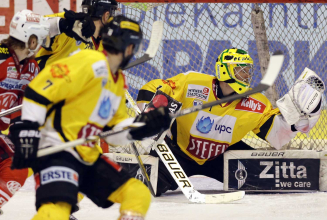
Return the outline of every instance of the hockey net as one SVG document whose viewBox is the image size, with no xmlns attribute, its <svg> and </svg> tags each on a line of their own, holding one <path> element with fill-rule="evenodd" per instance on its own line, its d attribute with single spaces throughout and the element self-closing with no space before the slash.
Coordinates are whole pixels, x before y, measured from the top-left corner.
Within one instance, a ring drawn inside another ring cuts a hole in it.
<svg viewBox="0 0 327 220">
<path fill-rule="evenodd" d="M 253 3 L 242 3 L 232 0 L 227 3 L 210 3 L 205 0 L 200 3 L 189 3 L 178 0 L 173 3 L 121 3 L 121 13 L 139 21 L 144 32 L 145 44 L 145 50 L 150 37 L 152 24 L 155 20 L 164 21 L 164 33 L 163 40 L 156 57 L 149 62 L 131 69 L 125 73 L 128 79 L 130 94 L 136 99 L 138 91 L 144 84 L 154 79 L 166 79 L 183 72 L 192 71 L 215 75 L 215 62 L 218 56 L 224 49 L 233 47 L 246 49 L 254 60 L 254 73 L 253 86 L 259 82 L 267 67 L 270 53 L 279 50 L 283 51 L 285 55 L 285 61 L 280 74 L 274 87 L 266 94 L 274 106 L 277 99 L 286 93 L 305 67 L 312 69 L 326 82 L 327 48 L 326 34 L 327 15 L 326 4 L 321 4 L 317 2 L 306 3 L 289 0 L 284 2 L 275 0 L 270 3 L 259 4 Z M 327 115 L 325 110 L 326 106 L 326 92 L 323 98 L 323 114 L 314 129 L 308 135 L 300 134 L 286 145 L 284 149 L 301 149 L 324 150 L 326 142 L 327 132 L 326 125 Z M 248 144 L 256 148 L 271 149 L 270 145 L 250 132 L 243 140 Z M 110 152 L 131 152 L 129 147 L 110 148 Z M 147 150 L 138 143 L 141 153 L 145 153 Z M 133 117 L 133 110 L 129 109 L 129 114 Z M 259 16 L 262 10 L 262 17 Z"/>
</svg>

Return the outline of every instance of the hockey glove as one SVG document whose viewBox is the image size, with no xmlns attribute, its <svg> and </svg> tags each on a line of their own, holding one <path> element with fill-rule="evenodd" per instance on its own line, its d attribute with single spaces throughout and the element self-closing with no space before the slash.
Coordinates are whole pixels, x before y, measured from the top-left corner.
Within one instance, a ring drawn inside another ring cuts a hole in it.
<svg viewBox="0 0 327 220">
<path fill-rule="evenodd" d="M 68 36 L 75 39 L 75 40 L 82 41 L 87 44 L 87 38 L 92 37 L 95 31 L 95 26 L 93 21 L 91 17 L 88 15 L 84 13 L 77 13 L 73 11 L 64 9 L 65 13 L 65 19 L 61 19 L 59 22 L 59 26 L 60 32 L 64 33 Z"/>
<path fill-rule="evenodd" d="M 169 111 L 167 107 L 159 107 L 161 108 L 156 108 L 148 112 L 144 113 L 144 112 L 139 115 L 135 118 L 134 122 L 144 122 L 145 124 L 144 126 L 137 128 L 134 129 L 130 131 L 130 135 L 132 136 L 133 140 L 141 140 L 147 137 L 150 137 L 155 135 L 169 128 L 172 119 L 169 115 Z"/>
<path fill-rule="evenodd" d="M 37 155 L 39 140 L 40 138 L 39 125 L 37 122 L 24 121 L 20 122 L 17 122 L 10 127 L 10 138 L 15 146 L 15 151 L 12 165 L 12 169 L 20 169 L 30 167 L 35 163 Z"/>
<path fill-rule="evenodd" d="M 291 88 L 290 91 L 281 98 L 276 103 L 286 122 L 290 125 L 292 125 L 292 131 L 299 131 L 303 133 L 308 133 L 312 129 L 319 119 L 321 112 L 322 107 L 321 102 L 323 94 L 325 87 L 323 80 L 313 71 L 307 68 L 306 67 L 300 76 Z"/>
</svg>

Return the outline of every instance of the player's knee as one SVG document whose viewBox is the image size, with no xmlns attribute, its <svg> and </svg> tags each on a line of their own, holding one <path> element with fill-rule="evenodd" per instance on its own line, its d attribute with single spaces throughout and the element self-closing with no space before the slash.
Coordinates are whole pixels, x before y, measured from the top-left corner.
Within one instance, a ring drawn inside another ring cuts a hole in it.
<svg viewBox="0 0 327 220">
<path fill-rule="evenodd" d="M 127 192 L 130 196 L 131 199 L 124 204 L 122 204 L 121 210 L 133 211 L 136 212 L 140 213 L 145 216 L 149 208 L 151 201 L 151 194 L 148 188 L 140 181 L 136 179 L 133 178 L 128 181 L 130 185 L 128 188 Z"/>
<path fill-rule="evenodd" d="M 138 213 L 142 215 L 143 216 L 145 216 L 149 208 L 151 201 L 151 194 L 148 188 L 140 181 L 134 178 L 131 178 L 123 185 L 110 196 L 109 199 L 110 200 L 114 202 L 118 202 L 122 204 L 120 209 L 122 214 L 127 212 Z"/>
<path fill-rule="evenodd" d="M 42 204 L 37 213 L 33 218 L 32 220 L 69 220 L 69 218 L 71 211 L 71 205 L 65 202 L 58 202 L 56 203 L 50 203 Z"/>
</svg>

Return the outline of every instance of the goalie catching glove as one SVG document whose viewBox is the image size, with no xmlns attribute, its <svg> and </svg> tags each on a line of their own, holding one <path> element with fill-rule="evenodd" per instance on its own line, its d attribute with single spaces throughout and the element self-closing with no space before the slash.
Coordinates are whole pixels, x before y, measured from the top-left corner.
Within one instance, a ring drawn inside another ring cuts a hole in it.
<svg viewBox="0 0 327 220">
<path fill-rule="evenodd" d="M 303 133 L 308 133 L 312 129 L 319 119 L 321 112 L 321 108 L 322 94 L 325 90 L 325 86 L 321 78 L 313 71 L 307 68 L 305 68 L 300 77 L 296 81 L 288 93 L 286 94 L 280 99 L 276 103 L 281 113 L 288 124 L 294 126 L 295 129 Z"/>
<path fill-rule="evenodd" d="M 68 10 L 64 9 L 65 13 L 65 19 L 60 19 L 59 24 L 59 26 L 60 32 L 64 33 L 68 36 L 75 39 L 75 40 L 82 41 L 87 44 L 90 40 L 87 39 L 94 35 L 95 30 L 95 26 L 93 21 L 91 17 L 88 15 L 84 13 L 77 13 L 71 10 Z"/>
<path fill-rule="evenodd" d="M 13 169 L 20 169 L 30 167 L 34 164 L 37 154 L 40 136 L 39 125 L 37 122 L 25 121 L 17 122 L 10 126 L 10 140 L 14 143 L 15 147 L 15 151 L 12 166 Z"/>
<path fill-rule="evenodd" d="M 146 125 L 136 128 L 133 129 L 129 132 L 132 137 L 133 140 L 141 140 L 147 137 L 150 137 L 155 135 L 163 131 L 168 129 L 170 125 L 172 119 L 169 115 L 169 111 L 167 107 L 160 107 L 152 110 L 148 112 L 144 112 L 139 115 L 135 118 L 134 122 L 144 122 L 145 124 Z"/>
</svg>

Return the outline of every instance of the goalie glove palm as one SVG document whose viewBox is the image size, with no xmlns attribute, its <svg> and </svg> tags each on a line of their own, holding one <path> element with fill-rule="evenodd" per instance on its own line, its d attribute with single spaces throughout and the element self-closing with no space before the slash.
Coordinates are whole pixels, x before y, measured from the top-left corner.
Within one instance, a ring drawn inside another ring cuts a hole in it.
<svg viewBox="0 0 327 220">
<path fill-rule="evenodd" d="M 40 137 L 40 133 L 38 129 L 40 125 L 36 122 L 25 121 L 21 122 L 14 123 L 10 128 L 10 138 L 15 146 L 15 150 L 14 157 L 12 165 L 12 168 L 19 169 L 30 167 L 33 165 L 37 156 L 38 146 Z"/>
<path fill-rule="evenodd" d="M 320 116 L 321 112 L 321 106 L 322 94 L 325 88 L 324 84 L 320 77 L 310 69 L 306 68 L 305 69 L 299 78 L 294 84 L 288 93 L 286 94 L 280 99 L 276 103 L 278 107 L 284 118 L 289 125 L 294 125 L 297 130 L 303 133 L 308 133 L 314 126 L 318 120 Z"/>
<path fill-rule="evenodd" d="M 147 112 L 144 112 L 139 115 L 135 118 L 134 122 L 144 122 L 145 124 L 144 126 L 137 128 L 134 129 L 130 131 L 130 135 L 131 135 L 133 140 L 141 140 L 147 137 L 150 137 L 155 135 L 169 128 L 171 120 L 172 120 L 170 116 L 169 117 L 169 112 L 168 108 L 162 107 L 151 110 L 151 111 Z"/>
</svg>

